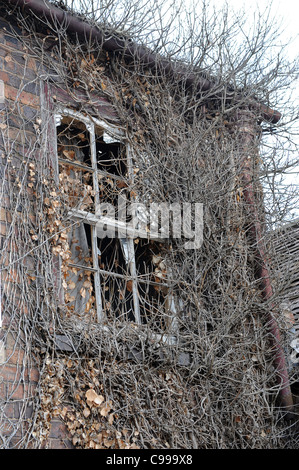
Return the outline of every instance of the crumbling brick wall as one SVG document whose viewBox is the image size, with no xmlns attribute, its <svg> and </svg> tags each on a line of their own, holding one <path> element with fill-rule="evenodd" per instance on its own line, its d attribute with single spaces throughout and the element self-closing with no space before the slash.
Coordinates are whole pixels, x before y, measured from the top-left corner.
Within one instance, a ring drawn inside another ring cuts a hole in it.
<svg viewBox="0 0 299 470">
<path fill-rule="evenodd" d="M 38 366 L 28 355 L 24 334 L 16 324 L 14 329 L 11 322 L 17 322 L 16 316 L 5 307 L 10 303 L 9 299 L 14 298 L 14 306 L 19 306 L 19 317 L 28 315 L 28 307 L 22 296 L 22 284 L 24 280 L 20 275 L 19 263 L 27 266 L 27 275 L 34 278 L 34 259 L 29 256 L 17 262 L 10 263 L 11 259 L 16 259 L 22 242 L 17 233 L 10 237 L 11 230 L 17 232 L 18 226 L 12 218 L 21 217 L 22 210 L 29 211 L 28 217 L 36 224 L 36 216 L 33 205 L 14 207 L 9 193 L 11 178 L 22 180 L 22 156 L 27 162 L 28 150 L 32 152 L 36 140 L 41 112 L 40 105 L 40 88 L 37 72 L 38 63 L 27 52 L 20 40 L 16 38 L 15 33 L 22 35 L 22 31 L 12 22 L 0 18 L 0 82 L 2 95 L 0 99 L 0 158 L 2 186 L 1 192 L 0 223 L 1 271 L 1 298 L 2 324 L 0 330 L 0 397 L 1 403 L 0 446 L 6 448 L 23 447 L 26 436 L 26 431 L 32 423 L 32 413 L 39 376 Z M 64 448 L 70 445 L 62 422 L 56 419 L 50 425 L 49 438 L 43 446 L 51 448 Z M 32 197 L 34 178 L 29 178 L 27 183 L 28 199 Z"/>
<path fill-rule="evenodd" d="M 40 371 L 37 357 L 26 349 L 31 342 L 28 331 L 22 331 L 22 318 L 29 318 L 29 309 L 33 308 L 25 291 L 37 289 L 36 279 L 37 261 L 34 255 L 34 242 L 38 243 L 36 227 L 41 224 L 36 202 L 38 197 L 36 193 L 37 176 L 39 163 L 43 159 L 42 165 L 55 172 L 52 154 L 56 152 L 56 144 L 53 129 L 53 122 L 56 104 L 76 109 L 78 102 L 82 105 L 86 100 L 86 110 L 88 106 L 86 96 L 74 88 L 72 97 L 62 84 L 47 80 L 50 74 L 55 76 L 55 71 L 49 70 L 38 56 L 29 51 L 27 46 L 32 47 L 31 41 L 17 24 L 15 17 L 4 14 L 0 18 L 0 162 L 2 183 L 0 201 L 1 294 L 1 304 L 2 324 L 0 330 L 0 384 L 1 418 L 0 431 L 1 447 L 31 447 L 27 441 L 28 429 L 35 424 L 36 417 L 33 412 L 37 394 L 44 393 L 39 390 Z M 42 446 L 49 448 L 72 448 L 70 437 L 60 416 L 49 417 L 45 408 L 39 416 L 39 420 L 44 419 L 44 426 L 38 425 L 42 436 Z M 116 112 L 105 97 L 93 94 L 92 110 L 111 122 L 117 122 Z M 33 244 L 25 251 L 24 247 L 27 242 Z M 49 116 L 52 123 L 47 129 Z M 40 440 L 40 436 L 35 435 L 36 441 Z M 20 190 L 20 196 L 16 193 Z"/>
</svg>

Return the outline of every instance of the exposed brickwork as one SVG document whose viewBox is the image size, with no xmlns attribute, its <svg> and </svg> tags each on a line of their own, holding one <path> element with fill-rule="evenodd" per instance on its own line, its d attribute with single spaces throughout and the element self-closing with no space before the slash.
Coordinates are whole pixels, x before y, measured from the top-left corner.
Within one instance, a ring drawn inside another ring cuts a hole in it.
<svg viewBox="0 0 299 470">
<path fill-rule="evenodd" d="M 73 448 L 73 446 L 70 439 L 69 434 L 64 423 L 60 420 L 56 419 L 53 419 L 51 423 L 51 429 L 50 431 L 48 447 L 51 449 L 64 449 Z"/>
<path fill-rule="evenodd" d="M 0 78 L 4 90 L 5 102 L 0 104 L 0 120 L 3 139 L 0 139 L 1 151 L 0 165 L 4 155 L 4 150 L 11 141 L 20 143 L 20 155 L 26 151 L 25 143 L 36 138 L 34 125 L 36 117 L 40 114 L 40 91 L 36 71 L 36 61 L 28 56 L 20 41 L 8 34 L 11 28 L 7 21 L 0 19 Z M 23 348 L 21 338 L 5 335 L 5 331 L 11 320 L 6 314 L 3 319 L 0 335 L 1 344 L 0 367 L 0 399 L 4 404 L 1 419 L 1 432 L 2 438 L 1 447 L 23 447 L 26 428 L 30 425 L 34 402 L 34 398 L 39 377 L 39 371 L 26 357 L 26 352 Z M 18 267 L 14 266 L 2 274 L 2 301 L 12 294 L 17 300 L 18 294 L 18 286 L 23 281 L 19 278 Z M 46 447 L 53 448 L 65 448 L 69 447 L 63 423 L 55 420 L 51 426 L 50 437 Z M 0 216 L 0 226 L 1 248 L 9 230 L 12 216 L 9 210 L 9 199 L 5 197 L 1 198 Z M 21 417 L 24 421 L 16 433 L 14 425 Z M 17 102 L 15 112 L 9 113 L 9 121 L 7 121 L 6 108 L 12 109 Z M 27 306 L 20 302 L 23 314 L 26 315 Z M 8 246 L 8 250 L 16 250 L 17 246 Z M 17 166 L 20 161 L 20 157 L 16 161 Z M 8 134 L 5 126 L 9 128 Z M 30 264 L 30 259 L 25 261 Z"/>
<path fill-rule="evenodd" d="M 10 156 L 10 165 L 18 169 L 30 145 L 34 146 L 37 131 L 36 120 L 42 115 L 40 81 L 38 75 L 38 70 L 40 66 L 37 61 L 28 55 L 23 43 L 10 33 L 13 27 L 21 35 L 21 30 L 14 24 L 12 16 L 10 25 L 6 19 L 0 17 L 0 79 L 5 100 L 0 102 L 0 166 L 1 178 L 7 179 L 7 175 L 4 169 L 7 162 L 6 151 L 12 143 L 14 151 Z M 34 410 L 34 404 L 40 373 L 37 366 L 24 348 L 24 343 L 21 331 L 20 335 L 5 334 L 13 319 L 13 312 L 5 312 L 2 316 L 2 326 L 0 330 L 0 399 L 3 411 L 0 421 L 0 433 L 2 440 L 0 447 L 9 448 L 16 448 L 30 447 L 31 443 L 26 441 L 26 431 L 30 425 Z M 15 306 L 19 305 L 19 315 L 28 315 L 29 306 L 23 301 L 19 287 L 22 282 L 17 264 L 9 266 L 9 252 L 17 252 L 19 248 L 14 241 L 5 243 L 8 234 L 11 229 L 12 215 L 10 209 L 11 201 L 5 192 L 0 199 L 0 249 L 5 248 L 0 257 L 5 256 L 3 264 L 7 268 L 2 273 L 1 278 L 2 290 L 1 295 L 3 308 L 7 299 L 13 296 Z M 55 418 L 50 423 L 48 439 L 41 446 L 52 449 L 72 448 L 71 439 L 62 420 Z M 94 107 L 102 110 L 103 116 L 110 117 L 111 121 L 115 120 L 115 112 L 102 97 L 96 97 Z M 57 87 L 56 97 L 58 101 L 67 105 L 72 104 L 67 92 Z M 21 262 L 27 267 L 28 273 L 33 273 L 35 268 L 33 259 L 28 256 Z M 33 210 L 28 216 L 34 225 L 36 215 Z M 33 189 L 28 187 L 28 199 L 33 198 Z M 22 416 L 22 423 L 15 433 L 15 425 Z M 13 227 L 18 240 L 18 228 L 16 223 Z M 18 213 L 22 214 L 22 205 L 17 209 Z M 38 158 L 38 147 L 33 155 Z"/>
</svg>

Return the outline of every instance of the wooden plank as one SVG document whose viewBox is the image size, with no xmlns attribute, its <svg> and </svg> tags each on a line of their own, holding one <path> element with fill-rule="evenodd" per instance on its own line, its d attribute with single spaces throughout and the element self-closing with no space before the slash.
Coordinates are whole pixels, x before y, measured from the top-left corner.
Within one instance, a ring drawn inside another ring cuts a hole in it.
<svg viewBox="0 0 299 470">
<path fill-rule="evenodd" d="M 70 161 L 70 160 L 63 159 L 59 157 L 58 159 L 58 163 L 60 164 L 72 166 L 83 170 L 86 171 L 93 172 L 95 171 L 92 167 L 84 165 L 84 164 L 74 161 Z"/>
<path fill-rule="evenodd" d="M 91 226 L 91 238 L 92 248 L 93 268 L 95 269 L 94 276 L 94 289 L 95 293 L 96 303 L 97 317 L 99 323 L 103 320 L 103 312 L 101 294 L 101 288 L 99 271 L 98 260 L 98 248 L 97 241 L 96 228 L 95 226 Z"/>
<path fill-rule="evenodd" d="M 78 103 L 83 104 L 85 111 L 91 114 L 91 115 L 97 113 L 97 115 L 101 116 L 105 119 L 107 119 L 113 124 L 120 124 L 119 118 L 114 108 L 111 104 L 106 98 L 95 93 L 91 93 L 89 97 L 87 96 L 85 92 L 74 89 L 72 91 L 72 96 L 65 90 L 61 87 L 55 87 L 54 84 L 51 88 L 52 96 L 55 96 L 56 101 L 65 105 L 75 108 L 77 107 Z"/>
</svg>

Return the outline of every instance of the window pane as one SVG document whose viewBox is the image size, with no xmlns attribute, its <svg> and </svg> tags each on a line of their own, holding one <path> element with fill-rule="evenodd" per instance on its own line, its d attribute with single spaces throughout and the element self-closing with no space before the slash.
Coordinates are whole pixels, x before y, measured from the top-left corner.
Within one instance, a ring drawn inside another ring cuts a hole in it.
<svg viewBox="0 0 299 470">
<path fill-rule="evenodd" d="M 126 252 L 124 246 L 119 239 L 115 239 L 103 238 L 98 240 L 99 255 L 100 277 L 102 296 L 102 303 L 104 312 L 110 320 L 124 320 L 135 321 L 134 311 L 133 290 L 133 284 Z"/>
<path fill-rule="evenodd" d="M 64 281 L 66 286 L 65 291 L 65 303 L 67 310 L 67 314 L 76 315 L 80 317 L 87 316 L 95 321 L 97 317 L 96 306 L 96 301 L 94 287 L 93 272 L 87 269 L 85 270 L 75 267 L 70 266 L 67 273 Z"/>
<path fill-rule="evenodd" d="M 102 298 L 103 312 L 106 316 L 109 322 L 120 321 L 135 321 L 134 308 L 134 304 L 132 288 L 132 281 L 129 279 L 114 277 L 110 275 L 101 273 L 100 279 L 101 283 Z"/>
<path fill-rule="evenodd" d="M 79 163 L 91 168 L 90 135 L 83 123 L 74 120 L 70 118 L 63 117 L 60 126 L 57 127 L 57 133 L 58 155 L 61 158 L 68 160 L 70 162 Z"/>
<path fill-rule="evenodd" d="M 73 121 L 68 122 L 64 119 L 61 124 L 57 129 L 57 145 L 59 168 L 59 175 L 61 194 L 65 207 L 90 212 L 94 212 L 94 199 L 95 193 L 93 183 L 93 175 L 91 167 L 90 137 L 83 124 Z"/>
<path fill-rule="evenodd" d="M 92 174 L 70 166 L 59 164 L 59 175 L 60 183 L 61 199 L 66 208 L 80 210 L 94 213 L 94 197 L 95 193 L 93 189 L 92 178 Z"/>
<path fill-rule="evenodd" d="M 96 319 L 94 280 L 93 263 L 91 249 L 91 241 L 90 226 L 82 223 L 74 225 L 67 230 L 68 234 L 69 250 L 70 257 L 62 268 L 64 293 L 64 300 L 69 314 L 75 314 L 79 316 L 86 315 L 90 316 L 94 319 Z"/>
<path fill-rule="evenodd" d="M 136 267 L 138 278 L 138 290 L 140 309 L 140 315 L 143 323 L 148 323 L 155 332 L 163 332 L 170 326 L 173 314 L 170 308 L 169 289 L 167 285 L 167 274 L 165 262 L 163 260 L 162 247 L 160 243 L 149 241 L 140 240 L 135 245 L 135 251 Z"/>
<path fill-rule="evenodd" d="M 107 203 L 111 204 L 115 207 L 117 212 L 118 206 L 118 198 L 121 192 L 122 194 L 126 193 L 128 185 L 123 179 L 119 179 L 116 177 L 112 177 L 109 175 L 104 175 L 98 172 L 99 201 L 101 203 Z"/>
<path fill-rule="evenodd" d="M 123 250 L 122 245 L 119 239 L 115 238 L 110 239 L 106 237 L 104 238 L 98 238 L 99 260 L 99 265 L 100 269 L 107 271 L 111 271 L 115 273 L 120 274 L 126 277 L 130 276 L 129 268 L 126 259 L 126 254 Z"/>
<path fill-rule="evenodd" d="M 117 208 L 118 204 L 118 197 L 120 193 L 127 194 L 128 183 L 127 176 L 127 172 L 126 149 L 125 145 L 119 142 L 105 142 L 102 136 L 96 136 L 96 150 L 98 174 L 99 198 L 99 202 L 101 203 L 105 202 L 111 204 Z"/>
<path fill-rule="evenodd" d="M 96 136 L 96 150 L 97 158 L 98 170 L 117 176 L 126 177 L 127 173 L 126 150 L 125 145 L 119 142 L 104 142 L 105 134 Z"/>
<path fill-rule="evenodd" d="M 158 285 L 154 285 L 138 282 L 138 289 L 140 310 L 140 314 L 142 322 L 149 325 L 153 331 L 161 333 L 165 331 L 170 323 L 170 321 L 172 314 L 167 311 L 167 290 L 165 293 L 165 288 Z"/>
</svg>

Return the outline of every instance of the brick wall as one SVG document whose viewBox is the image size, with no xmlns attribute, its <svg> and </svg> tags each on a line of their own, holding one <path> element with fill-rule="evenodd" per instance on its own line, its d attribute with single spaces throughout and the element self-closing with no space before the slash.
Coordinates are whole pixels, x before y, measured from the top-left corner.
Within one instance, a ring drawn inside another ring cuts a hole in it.
<svg viewBox="0 0 299 470">
<path fill-rule="evenodd" d="M 36 404 L 41 402 L 39 394 L 43 393 L 39 385 L 40 373 L 38 362 L 38 354 L 34 354 L 30 344 L 31 336 L 30 326 L 23 320 L 35 314 L 33 308 L 24 292 L 25 274 L 27 291 L 37 289 L 35 281 L 35 260 L 23 247 L 27 229 L 20 225 L 25 209 L 29 225 L 26 238 L 32 238 L 32 229 L 40 223 L 34 204 L 34 185 L 30 181 L 28 169 L 24 179 L 28 198 L 25 202 L 11 194 L 11 180 L 18 187 L 18 183 L 23 177 L 24 161 L 39 163 L 40 157 L 39 145 L 45 126 L 50 136 L 54 135 L 54 115 L 49 128 L 46 121 L 57 103 L 76 109 L 78 105 L 84 103 L 85 111 L 93 113 L 113 124 L 119 123 L 115 109 L 104 96 L 91 91 L 89 95 L 77 88 L 72 89 L 72 96 L 64 89 L 63 82 L 49 83 L 46 76 L 47 66 L 29 53 L 28 43 L 24 43 L 22 34 L 14 15 L 0 9 L 0 186 L 0 232 L 1 306 L 2 323 L 0 332 L 0 448 L 25 448 L 29 447 L 72 448 L 71 439 L 63 422 L 57 415 L 47 425 L 46 440 L 39 444 L 40 434 L 32 435 L 27 432 L 33 422 L 40 420 L 41 413 Z M 53 168 L 57 164 L 50 159 L 57 142 L 50 137 L 45 143 L 43 166 Z M 56 76 L 56 72 L 50 70 L 50 75 Z M 34 45 L 32 50 L 39 50 Z"/>
<path fill-rule="evenodd" d="M 0 17 L 0 165 L 2 185 L 0 204 L 0 233 L 1 265 L 6 268 L 1 272 L 1 295 L 2 325 L 0 329 L 0 419 L 0 448 L 25 448 L 34 445 L 28 441 L 26 432 L 29 428 L 34 415 L 35 398 L 38 391 L 39 369 L 27 348 L 29 332 L 21 330 L 22 316 L 28 315 L 28 307 L 22 295 L 20 272 L 17 262 L 11 267 L 9 263 L 10 254 L 16 254 L 19 250 L 17 233 L 9 240 L 9 234 L 11 230 L 18 231 L 17 224 L 12 225 L 11 200 L 8 194 L 9 184 L 7 180 L 7 173 L 9 168 L 18 169 L 22 155 L 26 156 L 26 152 L 36 139 L 36 120 L 40 115 L 40 88 L 37 76 L 37 62 L 28 55 L 21 42 L 11 34 L 12 26 L 4 19 Z M 70 447 L 67 434 L 63 422 L 55 418 L 50 426 L 49 438 L 42 446 L 50 448 L 66 448 Z M 13 305 L 16 311 L 9 311 L 8 305 Z M 35 215 L 32 210 L 30 216 L 34 221 Z M 14 24 L 16 32 L 22 33 Z M 25 261 L 30 264 L 30 257 Z M 20 215 L 23 207 L 19 207 Z"/>
</svg>

